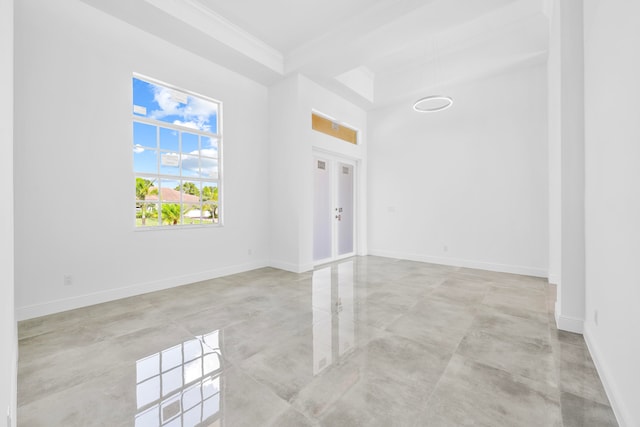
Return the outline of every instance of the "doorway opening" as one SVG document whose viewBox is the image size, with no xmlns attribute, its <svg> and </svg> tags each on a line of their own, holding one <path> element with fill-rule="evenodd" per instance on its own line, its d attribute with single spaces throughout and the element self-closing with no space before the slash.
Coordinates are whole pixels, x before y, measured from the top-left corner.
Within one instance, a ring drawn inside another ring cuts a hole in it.
<svg viewBox="0 0 640 427">
<path fill-rule="evenodd" d="M 313 259 L 315 265 L 349 257 L 354 255 L 356 251 L 356 205 L 355 200 L 357 180 L 355 178 L 357 165 L 354 161 L 326 154 L 315 153 L 313 159 L 314 180 Z"/>
</svg>

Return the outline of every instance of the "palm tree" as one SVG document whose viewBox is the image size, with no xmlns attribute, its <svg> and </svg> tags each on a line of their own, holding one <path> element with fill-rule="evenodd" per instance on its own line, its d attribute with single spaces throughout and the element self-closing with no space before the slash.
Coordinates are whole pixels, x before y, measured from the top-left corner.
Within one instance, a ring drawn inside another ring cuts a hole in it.
<svg viewBox="0 0 640 427">
<path fill-rule="evenodd" d="M 143 201 L 140 203 L 141 211 L 142 225 L 146 225 L 146 205 L 144 201 L 148 195 L 156 191 L 153 187 L 153 181 L 138 177 L 136 177 L 136 200 Z"/>
<path fill-rule="evenodd" d="M 218 188 L 216 187 L 208 186 L 204 186 L 202 190 L 202 197 L 203 201 L 213 200 L 216 201 L 218 200 Z"/>
<path fill-rule="evenodd" d="M 203 211 L 210 211 L 212 219 L 217 220 L 218 216 L 218 203 L 217 205 L 218 199 L 218 187 L 206 186 L 202 190 L 202 198 L 203 202 L 208 201 L 213 201 L 213 204 L 203 204 Z"/>
<path fill-rule="evenodd" d="M 179 204 L 173 204 L 167 203 L 169 204 L 162 204 L 162 218 L 163 222 L 167 222 L 169 224 L 176 225 L 180 221 L 181 211 Z"/>
<path fill-rule="evenodd" d="M 200 192 L 197 186 L 192 182 L 185 182 L 181 185 L 175 186 L 175 190 L 183 192 L 187 194 L 193 195 L 196 196 L 200 196 Z"/>
</svg>

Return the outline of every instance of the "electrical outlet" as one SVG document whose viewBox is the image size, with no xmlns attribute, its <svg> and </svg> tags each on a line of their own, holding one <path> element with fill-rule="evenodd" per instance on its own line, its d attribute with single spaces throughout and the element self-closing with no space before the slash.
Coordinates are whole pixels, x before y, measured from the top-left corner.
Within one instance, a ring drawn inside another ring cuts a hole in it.
<svg viewBox="0 0 640 427">
<path fill-rule="evenodd" d="M 595 310 L 594 313 L 594 322 L 597 327 L 598 325 L 598 310 Z"/>
<path fill-rule="evenodd" d="M 252 249 L 248 249 L 248 255 L 252 255 L 253 252 Z"/>
<path fill-rule="evenodd" d="M 64 275 L 64 286 L 71 286 L 73 284 L 72 277 L 71 275 Z"/>
<path fill-rule="evenodd" d="M 448 252 L 448 247 L 447 245 L 443 245 L 443 252 Z"/>
</svg>

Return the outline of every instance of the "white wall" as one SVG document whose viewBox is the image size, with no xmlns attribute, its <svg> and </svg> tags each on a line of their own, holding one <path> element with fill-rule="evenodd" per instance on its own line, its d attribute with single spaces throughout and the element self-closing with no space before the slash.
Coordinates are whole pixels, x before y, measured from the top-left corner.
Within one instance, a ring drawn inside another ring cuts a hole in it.
<svg viewBox="0 0 640 427">
<path fill-rule="evenodd" d="M 17 341 L 16 325 L 14 313 L 14 261 L 13 174 L 13 72 L 14 4 L 13 0 L 0 2 L 0 142 L 2 149 L 2 156 L 0 156 L 0 180 L 3 184 L 3 189 L 5 196 L 0 214 L 0 346 L 0 423 L 5 423 L 10 427 L 15 425 L 16 401 L 16 363 Z M 11 422 L 5 421 L 5 417 L 11 418 Z"/>
<path fill-rule="evenodd" d="M 584 9 L 585 23 L 586 179 L 586 309 L 585 336 L 621 427 L 640 426 L 640 308 L 640 283 L 638 269 L 640 257 L 640 127 L 640 109 L 637 102 L 640 97 L 640 51 L 637 44 L 640 39 L 640 3 L 623 0 L 600 1 L 586 0 Z M 593 321 L 597 311 L 598 323 Z"/>
<path fill-rule="evenodd" d="M 18 318 L 25 318 L 263 266 L 268 262 L 268 125 L 267 121 L 268 91 L 265 87 L 121 22 L 76 0 L 25 0 L 16 3 L 16 118 L 15 181 L 16 293 Z M 221 100 L 224 108 L 224 194 L 225 226 L 221 228 L 155 231 L 134 231 L 132 213 L 134 197 L 131 143 L 131 78 L 134 71 Z M 64 274 L 72 275 L 74 285 L 64 287 Z"/>
<path fill-rule="evenodd" d="M 271 265 L 287 270 L 301 272 L 313 268 L 312 250 L 313 236 L 313 172 L 312 163 L 313 149 L 320 149 L 359 161 L 360 187 L 357 204 L 362 208 L 358 213 L 357 254 L 366 254 L 366 188 L 364 177 L 366 173 L 366 112 L 301 75 L 293 75 L 270 88 L 269 100 L 270 152 L 270 193 Z M 311 127 L 311 113 L 315 110 L 362 131 L 361 144 L 356 146 L 314 131 Z"/>
<path fill-rule="evenodd" d="M 416 113 L 409 102 L 371 112 L 368 118 L 369 152 L 369 251 L 373 254 L 447 264 L 543 276 L 547 276 L 547 192 L 546 72 L 543 64 L 468 84 L 450 93 L 456 101 L 452 108 L 438 113 L 424 114 Z"/>
</svg>

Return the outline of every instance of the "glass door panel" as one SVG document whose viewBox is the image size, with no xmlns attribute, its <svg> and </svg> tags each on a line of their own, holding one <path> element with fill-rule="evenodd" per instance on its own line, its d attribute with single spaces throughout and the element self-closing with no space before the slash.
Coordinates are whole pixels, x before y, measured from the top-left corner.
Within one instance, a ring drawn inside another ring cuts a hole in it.
<svg viewBox="0 0 640 427">
<path fill-rule="evenodd" d="M 342 163 L 338 163 L 338 187 L 337 191 L 338 201 L 337 205 L 338 249 L 338 256 L 349 254 L 355 251 L 353 242 L 354 232 L 354 180 L 353 175 L 354 169 L 352 165 Z"/>
<path fill-rule="evenodd" d="M 331 186 L 330 165 L 329 161 L 318 158 L 314 158 L 314 238 L 313 257 L 314 261 L 320 261 L 332 258 L 332 195 Z"/>
</svg>

